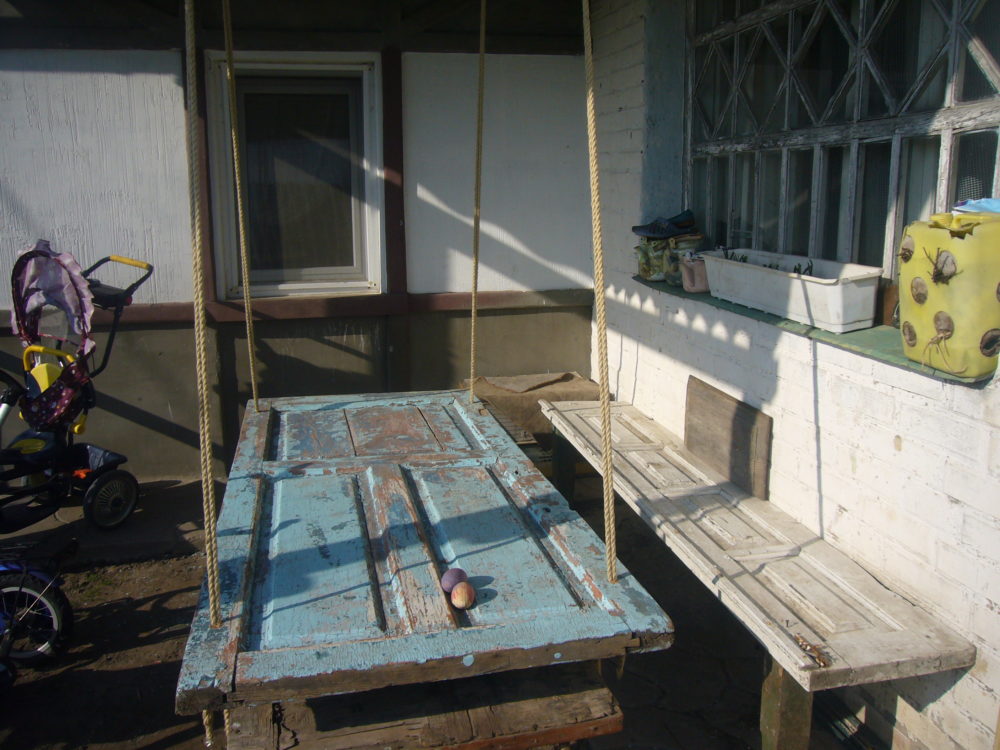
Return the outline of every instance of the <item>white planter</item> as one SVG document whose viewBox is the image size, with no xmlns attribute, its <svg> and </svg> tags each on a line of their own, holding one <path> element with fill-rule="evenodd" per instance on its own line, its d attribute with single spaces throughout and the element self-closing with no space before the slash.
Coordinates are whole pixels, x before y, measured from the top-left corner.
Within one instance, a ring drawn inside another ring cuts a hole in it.
<svg viewBox="0 0 1000 750">
<path fill-rule="evenodd" d="M 875 303 L 881 268 L 749 249 L 728 250 L 730 258 L 746 256 L 746 261 L 725 258 L 722 250 L 704 252 L 710 292 L 715 297 L 765 311 L 789 319 L 834 332 L 839 333 L 871 327 L 874 319 Z M 801 270 L 809 270 L 809 275 L 795 271 L 796 267 Z M 779 268 L 766 268 L 767 263 Z"/>
</svg>

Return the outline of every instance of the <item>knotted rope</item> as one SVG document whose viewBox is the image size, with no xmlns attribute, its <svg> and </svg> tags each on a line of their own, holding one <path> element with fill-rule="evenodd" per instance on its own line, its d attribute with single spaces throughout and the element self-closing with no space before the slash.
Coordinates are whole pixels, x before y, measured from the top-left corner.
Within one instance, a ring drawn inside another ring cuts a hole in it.
<svg viewBox="0 0 1000 750">
<path fill-rule="evenodd" d="M 477 347 L 478 293 L 479 257 L 480 253 L 480 233 L 484 113 L 485 42 L 486 22 L 486 0 L 481 0 L 480 7 L 479 49 L 478 62 L 477 131 L 475 166 L 474 208 L 473 221 L 473 252 L 470 329 L 470 361 L 469 400 L 471 404 L 475 397 L 474 390 L 476 378 Z"/>
<path fill-rule="evenodd" d="M 206 577 L 209 596 L 209 615 L 211 628 L 220 628 L 222 624 L 220 604 L 216 507 L 212 469 L 212 452 L 210 424 L 205 295 L 204 291 L 205 279 L 203 253 L 204 244 L 202 214 L 202 182 L 201 155 L 198 122 L 198 96 L 194 9 L 194 0 L 185 0 L 186 113 L 189 186 L 191 218 L 193 279 L 193 299 L 198 405 L 199 439 L 204 523 Z M 208 748 L 214 745 L 211 712 L 202 711 L 202 720 L 205 730 L 205 743 Z M 227 710 L 226 723 L 228 729 L 229 719 Z"/>
<path fill-rule="evenodd" d="M 603 244 L 598 156 L 592 38 L 589 0 L 582 0 L 587 98 L 587 122 L 593 242 L 595 311 L 597 331 L 602 449 L 602 464 L 607 579 L 613 583 L 617 581 L 616 562 L 616 536 L 613 479 L 610 395 L 608 376 L 608 365 Z"/>
</svg>

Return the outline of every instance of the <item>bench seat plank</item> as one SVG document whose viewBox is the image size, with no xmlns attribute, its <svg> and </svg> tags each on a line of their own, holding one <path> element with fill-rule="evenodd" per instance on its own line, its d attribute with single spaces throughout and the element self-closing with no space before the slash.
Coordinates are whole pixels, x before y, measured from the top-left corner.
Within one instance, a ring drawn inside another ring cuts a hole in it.
<svg viewBox="0 0 1000 750">
<path fill-rule="evenodd" d="M 890 590 L 856 562 L 767 501 L 754 497 L 717 475 L 684 447 L 682 441 L 627 403 L 612 404 L 612 440 L 615 490 L 676 554 L 754 634 L 774 658 L 804 689 L 811 691 L 921 675 L 971 665 L 975 659 L 975 647 L 908 600 Z M 599 402 L 541 402 L 542 411 L 556 429 L 598 472 L 602 468 Z"/>
</svg>

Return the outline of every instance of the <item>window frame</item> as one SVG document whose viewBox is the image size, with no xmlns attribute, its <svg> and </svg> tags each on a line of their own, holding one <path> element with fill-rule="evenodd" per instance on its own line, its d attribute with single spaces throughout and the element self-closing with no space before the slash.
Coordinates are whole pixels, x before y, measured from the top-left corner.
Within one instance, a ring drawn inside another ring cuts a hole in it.
<svg viewBox="0 0 1000 750">
<path fill-rule="evenodd" d="M 234 51 L 234 70 L 237 76 L 288 78 L 335 78 L 340 74 L 361 77 L 361 116 L 363 201 L 359 213 L 362 225 L 354 230 L 360 232 L 360 257 L 356 258 L 363 272 L 360 279 L 309 279 L 310 271 L 298 272 L 283 280 L 251 282 L 251 297 L 288 297 L 308 295 L 345 296 L 380 294 L 385 288 L 384 169 L 382 147 L 381 58 L 378 52 L 294 52 Z M 232 117 L 229 105 L 226 58 L 224 51 L 208 50 L 206 54 L 206 97 L 208 160 L 212 206 L 214 255 L 216 266 L 216 292 L 220 300 L 242 299 L 244 293 L 240 272 L 235 183 L 230 130 Z"/>
<path fill-rule="evenodd" d="M 715 132 L 702 142 L 695 138 L 695 107 L 701 106 L 695 93 L 701 76 L 710 74 L 709 69 L 699 70 L 689 61 L 687 75 L 684 194 L 687 206 L 697 205 L 694 194 L 695 174 L 704 176 L 702 203 L 706 209 L 703 221 L 707 231 L 721 223 L 728 229 L 726 238 L 711 237 L 717 244 L 733 241 L 733 181 L 737 154 L 751 154 L 757 166 L 755 207 L 752 246 L 756 248 L 760 241 L 761 212 L 760 167 L 765 153 L 780 153 L 778 237 L 778 249 L 789 253 L 786 240 L 791 153 L 812 150 L 812 184 L 809 209 L 809 242 L 802 254 L 821 257 L 824 216 L 824 190 L 830 149 L 843 146 L 848 162 L 845 169 L 849 182 L 840 186 L 851 217 L 847 241 L 838 241 L 836 261 L 858 262 L 865 146 L 875 143 L 887 143 L 890 149 L 885 233 L 882 249 L 883 276 L 891 278 L 895 275 L 895 245 L 903 229 L 904 192 L 902 166 L 907 138 L 924 136 L 940 138 L 937 184 L 933 200 L 933 212 L 950 211 L 955 191 L 956 150 L 960 136 L 988 130 L 1000 134 L 1000 95 L 966 102 L 956 99 L 966 52 L 981 61 L 993 85 L 1000 90 L 1000 67 L 964 24 L 972 9 L 971 5 L 960 10 L 962 23 L 950 23 L 942 53 L 948 77 L 941 109 L 864 119 L 860 111 L 864 90 L 858 82 L 861 69 L 872 64 L 870 47 L 875 35 L 847 40 L 854 59 L 833 100 L 838 100 L 840 91 L 853 78 L 856 90 L 854 116 L 851 121 L 788 128 L 777 132 L 722 136 Z M 696 0 L 688 0 L 688 60 L 706 59 L 718 53 L 717 43 L 740 38 L 764 22 L 800 8 L 822 5 L 842 28 L 846 25 L 829 0 L 765 0 L 763 6 L 696 34 Z M 716 157 L 727 157 L 723 164 L 728 170 L 728 197 L 723 216 L 714 215 Z M 721 61 L 732 83 L 724 109 L 728 118 L 734 115 L 728 102 L 746 99 L 741 85 L 750 63 L 736 72 L 731 59 Z M 780 100 L 784 103 L 791 85 L 799 86 L 792 53 L 781 59 L 783 74 Z M 895 5 L 886 4 L 870 23 L 873 28 L 881 28 Z M 919 75 L 913 89 L 919 92 L 937 63 L 931 61 Z M 992 195 L 1000 194 L 1000 157 L 994 170 Z M 863 14 L 869 8 L 868 0 L 860 0 Z M 696 169 L 699 159 L 704 166 Z"/>
</svg>

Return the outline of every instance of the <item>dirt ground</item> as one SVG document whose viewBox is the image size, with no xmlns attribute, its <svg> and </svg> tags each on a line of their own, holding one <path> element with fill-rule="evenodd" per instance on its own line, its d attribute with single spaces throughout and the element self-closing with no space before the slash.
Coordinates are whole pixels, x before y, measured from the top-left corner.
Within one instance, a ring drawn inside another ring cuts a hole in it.
<svg viewBox="0 0 1000 750">
<path fill-rule="evenodd" d="M 204 748 L 200 718 L 175 716 L 172 699 L 185 643 L 204 570 L 201 554 L 175 558 L 92 568 L 66 574 L 65 592 L 73 606 L 75 618 L 74 631 L 69 650 L 42 667 L 21 669 L 11 694 L 0 705 L 0 745 L 7 750 L 64 750 L 70 748 L 118 749 L 131 748 Z"/>
<path fill-rule="evenodd" d="M 174 715 L 174 694 L 181 658 L 203 576 L 203 558 L 190 539 L 178 537 L 167 540 L 175 555 L 108 566 L 95 557 L 73 560 L 76 568 L 65 574 L 65 591 L 75 612 L 75 628 L 69 649 L 42 667 L 22 669 L 10 695 L 0 702 L 0 746 L 6 750 L 122 750 L 129 748 L 193 750 L 204 747 L 200 718 Z M 611 686 L 624 710 L 625 732 L 579 744 L 589 750 L 745 750 L 760 747 L 757 717 L 765 654 L 749 634 L 634 515 L 623 509 L 618 522 L 619 557 L 672 617 L 678 634 L 675 645 L 664 652 L 629 656 L 621 676 Z M 161 529 L 163 522 L 152 502 L 144 514 L 138 514 L 130 531 L 133 544 L 121 553 L 133 555 L 141 541 L 149 551 L 160 549 L 154 542 L 163 534 L 144 534 L 142 524 Z M 582 482 L 576 509 L 600 532 L 602 514 L 599 480 Z M 816 727 L 814 731 L 812 750 L 830 750 L 838 745 Z M 169 505 L 175 514 L 194 515 L 181 505 Z"/>
</svg>

